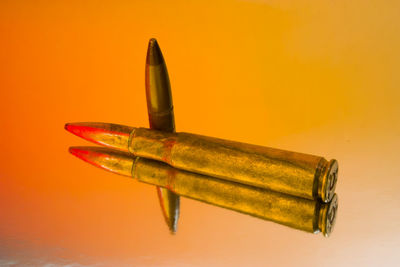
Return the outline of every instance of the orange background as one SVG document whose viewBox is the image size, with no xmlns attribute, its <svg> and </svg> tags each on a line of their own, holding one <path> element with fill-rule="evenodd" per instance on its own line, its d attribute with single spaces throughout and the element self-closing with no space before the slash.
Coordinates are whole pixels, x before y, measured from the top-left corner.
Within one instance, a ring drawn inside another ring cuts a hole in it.
<svg viewBox="0 0 400 267">
<path fill-rule="evenodd" d="M 396 265 L 400 244 L 400 168 L 399 79 L 400 55 L 400 1 L 381 1 L 255 0 L 251 1 L 0 1 L 0 10 L 0 264 L 15 263 L 20 265 L 71 264 L 106 266 L 186 266 L 190 265 L 239 266 L 313 266 Z M 92 167 L 67 153 L 69 145 L 91 145 L 63 130 L 65 122 L 88 121 L 110 122 L 135 126 L 148 126 L 144 86 L 144 68 L 147 43 L 150 37 L 157 38 L 166 59 L 171 81 L 177 130 L 309 153 L 338 159 L 340 168 L 338 186 L 339 208 L 336 226 L 329 239 L 187 199 L 182 199 L 178 234 L 170 235 L 163 219 L 154 187 Z"/>
</svg>

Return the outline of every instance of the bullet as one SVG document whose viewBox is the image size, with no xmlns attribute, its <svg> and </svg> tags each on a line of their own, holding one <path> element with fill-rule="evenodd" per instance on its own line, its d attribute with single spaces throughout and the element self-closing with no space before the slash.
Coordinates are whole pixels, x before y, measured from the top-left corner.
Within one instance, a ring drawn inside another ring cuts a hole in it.
<svg viewBox="0 0 400 267">
<path fill-rule="evenodd" d="M 167 67 L 160 48 L 156 39 L 153 38 L 149 41 L 147 53 L 145 72 L 145 80 L 146 96 L 150 129 L 159 130 L 169 132 L 175 132 L 175 128 L 173 106 L 171 90 Z M 157 193 L 164 218 L 172 234 L 175 233 L 177 229 L 177 223 L 179 218 L 180 204 L 180 200 L 179 196 L 165 188 L 161 187 L 157 187 Z"/>
<path fill-rule="evenodd" d="M 96 166 L 118 174 L 132 177 L 142 182 L 167 188 L 179 195 L 260 218 L 271 221 L 308 232 L 315 233 L 322 232 L 326 237 L 332 232 L 336 217 L 338 204 L 336 193 L 328 204 L 315 200 L 311 200 L 288 195 L 281 193 L 206 176 L 176 169 L 164 163 L 139 157 L 133 157 L 130 153 L 97 147 L 71 147 L 70 152 L 85 161 Z"/>
<path fill-rule="evenodd" d="M 149 121 L 151 129 L 160 130 L 168 132 L 174 132 L 175 128 L 172 97 L 170 83 L 166 64 L 159 46 L 156 39 L 150 39 L 146 59 L 145 78 L 146 96 L 148 111 Z"/>
<path fill-rule="evenodd" d="M 253 186 L 267 189 L 299 197 L 310 199 L 318 199 L 328 203 L 333 197 L 337 181 L 338 165 L 337 160 L 327 160 L 318 156 L 253 145 L 187 133 L 171 133 L 152 130 L 144 128 L 135 128 L 130 132 L 123 132 L 125 144 L 125 150 L 131 152 L 133 155 L 164 162 L 176 168 Z M 87 134 L 83 132 L 99 127 L 99 123 L 75 123 L 67 125 L 67 129 L 75 129 L 80 129 L 78 135 L 90 141 L 97 139 L 97 135 L 86 138 Z M 98 139 L 103 139 L 104 132 L 99 131 Z M 113 143 L 105 144 L 106 146 L 115 147 Z M 103 129 L 111 126 L 105 123 Z M 127 131 L 130 129 L 121 127 L 122 130 Z M 129 134 L 129 138 L 125 137 Z"/>
</svg>

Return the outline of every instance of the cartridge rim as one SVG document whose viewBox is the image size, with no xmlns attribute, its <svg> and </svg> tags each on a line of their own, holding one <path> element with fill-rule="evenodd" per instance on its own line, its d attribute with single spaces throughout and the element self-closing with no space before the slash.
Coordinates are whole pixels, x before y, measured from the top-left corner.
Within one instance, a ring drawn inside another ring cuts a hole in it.
<svg viewBox="0 0 400 267">
<path fill-rule="evenodd" d="M 333 197 L 335 193 L 336 186 L 338 177 L 338 163 L 335 159 L 331 159 L 323 171 L 320 180 L 319 185 L 320 183 L 319 190 L 319 195 L 322 201 L 326 203 L 330 201 Z"/>
<path fill-rule="evenodd" d="M 337 194 L 334 194 L 331 201 L 327 203 L 322 204 L 320 211 L 319 229 L 323 234 L 327 238 L 331 233 L 334 227 L 336 221 L 337 215 L 338 203 L 338 199 Z"/>
</svg>

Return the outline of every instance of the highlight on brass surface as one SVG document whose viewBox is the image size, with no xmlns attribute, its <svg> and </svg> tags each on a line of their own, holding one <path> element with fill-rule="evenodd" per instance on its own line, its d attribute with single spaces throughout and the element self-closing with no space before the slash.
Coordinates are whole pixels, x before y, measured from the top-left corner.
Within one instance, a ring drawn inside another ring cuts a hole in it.
<svg viewBox="0 0 400 267">
<path fill-rule="evenodd" d="M 267 189 L 309 199 L 318 199 L 328 203 L 333 197 L 337 181 L 338 165 L 336 160 L 328 161 L 321 157 L 312 155 L 231 141 L 187 133 L 172 133 L 152 130 L 144 128 L 135 128 L 124 126 L 117 127 L 113 125 L 113 129 L 121 129 L 120 133 L 113 132 L 110 134 L 123 136 L 124 145 L 118 141 L 118 146 L 114 146 L 113 143 L 104 144 L 110 147 L 121 148 L 132 153 L 133 155 L 164 162 L 176 168 L 240 183 Z M 97 131 L 102 135 L 110 126 L 106 123 L 70 123 L 66 128 L 80 128 L 81 137 L 91 141 L 97 137 L 92 135 L 87 139 L 86 129 L 101 128 Z"/>
<path fill-rule="evenodd" d="M 172 97 L 170 83 L 166 64 L 160 48 L 156 39 L 153 38 L 149 41 L 147 53 L 145 71 L 145 84 L 147 105 L 150 129 L 161 130 L 169 132 L 175 132 L 175 126 Z M 166 188 L 156 186 L 156 189 L 163 215 L 171 233 L 175 233 L 177 229 L 177 225 L 179 217 L 180 207 L 180 197 Z"/>
<path fill-rule="evenodd" d="M 336 193 L 329 203 L 323 203 L 317 200 L 306 199 L 264 189 L 219 179 L 199 174 L 176 169 L 164 163 L 149 159 L 133 156 L 126 152 L 97 147 L 71 147 L 70 152 L 85 161 L 100 168 L 119 174 L 132 177 L 142 182 L 167 188 L 179 195 L 204 202 L 210 204 L 281 224 L 297 229 L 313 233 L 322 232 L 326 237 L 332 232 L 336 217 L 338 204 Z"/>
</svg>

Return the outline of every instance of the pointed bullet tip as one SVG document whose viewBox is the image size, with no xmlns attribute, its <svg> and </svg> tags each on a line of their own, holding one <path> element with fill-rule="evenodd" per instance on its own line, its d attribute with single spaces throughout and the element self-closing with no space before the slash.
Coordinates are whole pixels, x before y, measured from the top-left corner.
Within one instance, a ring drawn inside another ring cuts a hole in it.
<svg viewBox="0 0 400 267">
<path fill-rule="evenodd" d="M 74 155 L 79 154 L 77 153 L 81 150 L 77 147 L 70 147 L 69 149 L 69 153 L 73 154 Z"/>
<path fill-rule="evenodd" d="M 85 150 L 85 147 L 70 147 L 68 152 L 75 156 L 85 161 L 88 161 L 89 152 L 91 151 Z"/>
<path fill-rule="evenodd" d="M 128 147 L 129 137 L 133 129 L 132 127 L 114 124 L 102 123 L 84 122 L 82 123 L 69 123 L 65 124 L 65 129 L 75 135 L 91 142 L 106 146 L 123 150 L 127 150 Z"/>
<path fill-rule="evenodd" d="M 151 38 L 149 42 L 148 49 L 147 53 L 146 64 L 151 65 L 158 65 L 163 63 L 164 61 L 162 53 L 158 43 L 156 39 L 155 38 Z"/>
<path fill-rule="evenodd" d="M 170 229 L 170 234 L 172 235 L 176 235 L 176 229 Z"/>
<path fill-rule="evenodd" d="M 131 172 L 134 162 L 134 158 L 128 153 L 111 149 L 98 147 L 81 147 L 70 147 L 69 152 L 73 155 L 90 164 L 105 170 L 118 174 L 127 176 L 131 176 Z"/>
<path fill-rule="evenodd" d="M 149 47 L 154 47 L 152 46 L 157 45 L 157 41 L 156 38 L 151 38 L 149 41 Z"/>
<path fill-rule="evenodd" d="M 78 126 L 73 123 L 67 123 L 64 125 L 64 129 L 71 133 L 76 134 L 76 126 Z"/>
<path fill-rule="evenodd" d="M 71 133 L 72 133 L 79 136 L 78 132 L 76 131 L 80 128 L 77 127 L 80 126 L 76 123 L 67 123 L 64 125 L 64 129 Z"/>
</svg>

